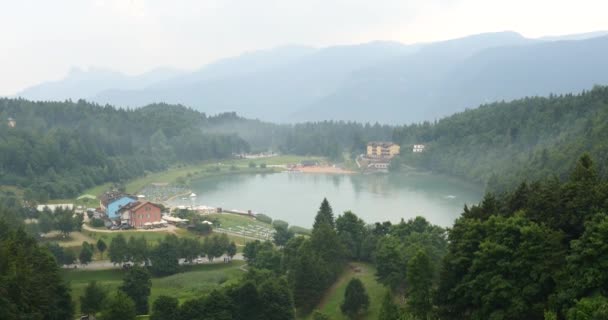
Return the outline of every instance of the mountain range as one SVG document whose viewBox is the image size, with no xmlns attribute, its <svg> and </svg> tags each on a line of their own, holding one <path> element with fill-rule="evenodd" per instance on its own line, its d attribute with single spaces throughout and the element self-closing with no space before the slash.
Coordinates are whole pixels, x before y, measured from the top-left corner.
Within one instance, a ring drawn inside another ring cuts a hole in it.
<svg viewBox="0 0 608 320">
<path fill-rule="evenodd" d="M 208 113 L 234 111 L 243 116 L 278 122 L 295 122 L 325 120 L 348 120 L 368 122 L 403 123 L 430 121 L 491 101 L 506 100 L 535 95 L 543 96 L 580 91 L 596 84 L 608 84 L 608 32 L 600 32 L 534 39 L 526 38 L 515 32 L 500 32 L 475 35 L 452 40 L 408 45 L 395 42 L 378 42 L 317 48 L 302 46 L 288 46 L 267 50 L 251 52 L 217 61 L 190 72 L 168 69 L 159 69 L 137 76 L 129 76 L 105 70 L 72 71 L 63 80 L 39 84 L 16 95 L 35 100 L 85 99 L 102 104 L 110 104 L 123 107 L 138 107 L 157 102 L 180 103 Z"/>
</svg>

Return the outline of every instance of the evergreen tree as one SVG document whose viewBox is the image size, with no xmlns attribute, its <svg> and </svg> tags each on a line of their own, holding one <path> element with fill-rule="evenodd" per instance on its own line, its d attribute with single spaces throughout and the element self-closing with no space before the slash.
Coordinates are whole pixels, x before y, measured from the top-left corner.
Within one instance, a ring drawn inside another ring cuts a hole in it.
<svg viewBox="0 0 608 320">
<path fill-rule="evenodd" d="M 347 250 L 346 251 L 350 259 L 362 259 L 362 252 L 363 242 L 367 234 L 364 221 L 359 218 L 353 213 L 351 211 L 347 211 L 336 219 L 336 230 L 341 241 Z"/>
<path fill-rule="evenodd" d="M 101 287 L 97 285 L 96 281 L 90 281 L 85 290 L 84 295 L 80 297 L 80 308 L 82 313 L 89 315 L 94 315 L 102 310 L 105 298 L 107 294 L 105 290 Z"/>
<path fill-rule="evenodd" d="M 74 310 L 69 288 L 64 282 L 56 261 L 47 248 L 38 246 L 36 240 L 25 233 L 21 227 L 14 230 L 0 218 L 0 316 L 4 319 L 37 319 L 60 320 L 73 318 Z M 4 215 L 4 210 L 0 207 L 0 217 Z M 7 211 L 6 214 L 15 214 Z"/>
<path fill-rule="evenodd" d="M 101 255 L 101 259 L 103 260 L 103 255 L 107 248 L 107 246 L 103 239 L 99 239 L 96 244 L 97 250 L 99 251 Z"/>
<path fill-rule="evenodd" d="M 325 198 L 324 198 L 317 214 L 313 225 L 313 229 L 317 229 L 321 224 L 325 224 L 329 225 L 332 229 L 335 228 L 335 223 L 333 213 L 333 211 L 327 199 Z"/>
<path fill-rule="evenodd" d="M 378 320 L 400 320 L 400 312 L 398 306 L 394 303 L 392 295 L 390 290 L 387 290 L 384 296 Z"/>
<path fill-rule="evenodd" d="M 433 266 L 428 256 L 425 251 L 419 250 L 416 254 L 408 263 L 407 273 L 408 291 L 407 303 L 408 308 L 415 319 L 425 320 L 428 319 L 432 309 L 432 301 L 431 292 L 433 281 Z"/>
<path fill-rule="evenodd" d="M 321 297 L 327 285 L 329 277 L 327 269 L 312 247 L 309 240 L 305 240 L 299 247 L 295 258 L 293 262 L 293 268 L 289 272 L 293 286 L 293 292 L 295 304 L 299 311 L 305 314 L 311 311 Z"/>
<path fill-rule="evenodd" d="M 345 291 L 344 300 L 340 307 L 342 313 L 346 315 L 349 319 L 353 319 L 357 318 L 360 314 L 366 311 L 369 306 L 369 298 L 365 289 L 362 282 L 357 278 L 353 278 L 348 283 Z"/>
<path fill-rule="evenodd" d="M 154 302 L 152 308 L 152 312 L 150 316 L 150 320 L 159 320 L 174 319 L 178 319 L 179 313 L 178 301 L 177 298 L 161 295 Z"/>
<path fill-rule="evenodd" d="M 117 236 L 113 238 L 110 244 L 108 251 L 109 256 L 112 263 L 116 264 L 120 264 L 124 263 L 128 261 L 128 255 L 129 257 L 127 241 L 122 234 L 118 234 Z"/>
<path fill-rule="evenodd" d="M 274 320 L 286 320 L 295 319 L 295 311 L 293 298 L 287 282 L 284 279 L 281 278 L 277 279 L 270 279 L 261 284 L 259 290 L 259 297 L 262 304 L 262 312 L 260 313 L 261 319 Z"/>
<path fill-rule="evenodd" d="M 390 236 L 388 237 L 382 237 L 378 242 L 376 250 L 376 276 L 379 282 L 389 287 L 393 290 L 397 290 L 402 292 L 405 287 L 407 266 L 406 263 L 405 251 L 401 242 L 395 237 Z"/>
<path fill-rule="evenodd" d="M 151 266 L 150 268 L 155 275 L 163 276 L 177 273 L 179 270 L 179 253 L 176 242 L 169 241 L 165 240 L 159 243 L 152 251 L 150 256 Z"/>
<path fill-rule="evenodd" d="M 88 242 L 84 241 L 81 247 L 81 249 L 79 255 L 79 260 L 81 264 L 85 265 L 91 262 L 92 261 L 93 251 L 94 250 L 92 245 L 88 244 Z"/>
<path fill-rule="evenodd" d="M 114 294 L 109 296 L 107 299 L 101 315 L 100 320 L 134 320 L 136 317 L 136 313 L 135 304 L 131 298 L 123 292 L 118 289 Z"/>
<path fill-rule="evenodd" d="M 148 314 L 149 308 L 148 298 L 150 297 L 152 283 L 150 273 L 145 269 L 139 266 L 135 266 L 128 270 L 124 277 L 120 290 L 124 292 L 132 299 L 135 304 L 135 309 L 137 314 Z"/>
</svg>

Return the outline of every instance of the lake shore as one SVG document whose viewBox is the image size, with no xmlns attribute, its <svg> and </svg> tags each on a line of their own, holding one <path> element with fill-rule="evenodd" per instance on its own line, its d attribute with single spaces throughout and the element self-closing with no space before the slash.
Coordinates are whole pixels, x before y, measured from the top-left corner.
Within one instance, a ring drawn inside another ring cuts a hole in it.
<svg viewBox="0 0 608 320">
<path fill-rule="evenodd" d="M 289 171 L 294 172 L 306 173 L 321 174 L 353 174 L 357 173 L 357 172 L 337 167 L 331 166 L 307 166 L 303 167 L 300 167 L 289 170 Z"/>
</svg>

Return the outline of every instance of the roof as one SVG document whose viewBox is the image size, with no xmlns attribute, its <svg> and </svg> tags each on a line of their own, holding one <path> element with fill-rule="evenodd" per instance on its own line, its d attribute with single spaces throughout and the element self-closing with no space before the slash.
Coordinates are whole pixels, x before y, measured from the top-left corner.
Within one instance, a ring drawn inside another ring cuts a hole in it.
<svg viewBox="0 0 608 320">
<path fill-rule="evenodd" d="M 391 142 L 373 141 L 372 142 L 368 142 L 367 146 L 376 146 L 389 147 L 397 144 Z"/>
<path fill-rule="evenodd" d="M 120 209 L 136 201 L 133 197 L 125 196 L 123 196 L 112 200 L 107 204 L 106 209 L 106 213 L 108 217 L 112 219 L 117 217 L 121 214 L 119 214 Z"/>
<path fill-rule="evenodd" d="M 147 201 L 136 201 L 128 204 L 122 207 L 118 210 L 118 212 L 122 212 L 127 210 L 132 211 L 136 211 L 146 205 L 149 205 L 162 209 L 160 206 L 154 203 Z"/>
</svg>

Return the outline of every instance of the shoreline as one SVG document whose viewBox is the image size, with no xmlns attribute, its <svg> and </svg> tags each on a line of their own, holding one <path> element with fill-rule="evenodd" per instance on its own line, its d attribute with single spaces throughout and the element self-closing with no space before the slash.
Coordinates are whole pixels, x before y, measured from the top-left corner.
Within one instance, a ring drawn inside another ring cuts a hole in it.
<svg viewBox="0 0 608 320">
<path fill-rule="evenodd" d="M 285 171 L 289 172 L 293 172 L 311 174 L 356 174 L 357 172 L 337 167 L 329 166 L 308 166 L 306 167 L 300 167 L 287 170 Z"/>
</svg>

